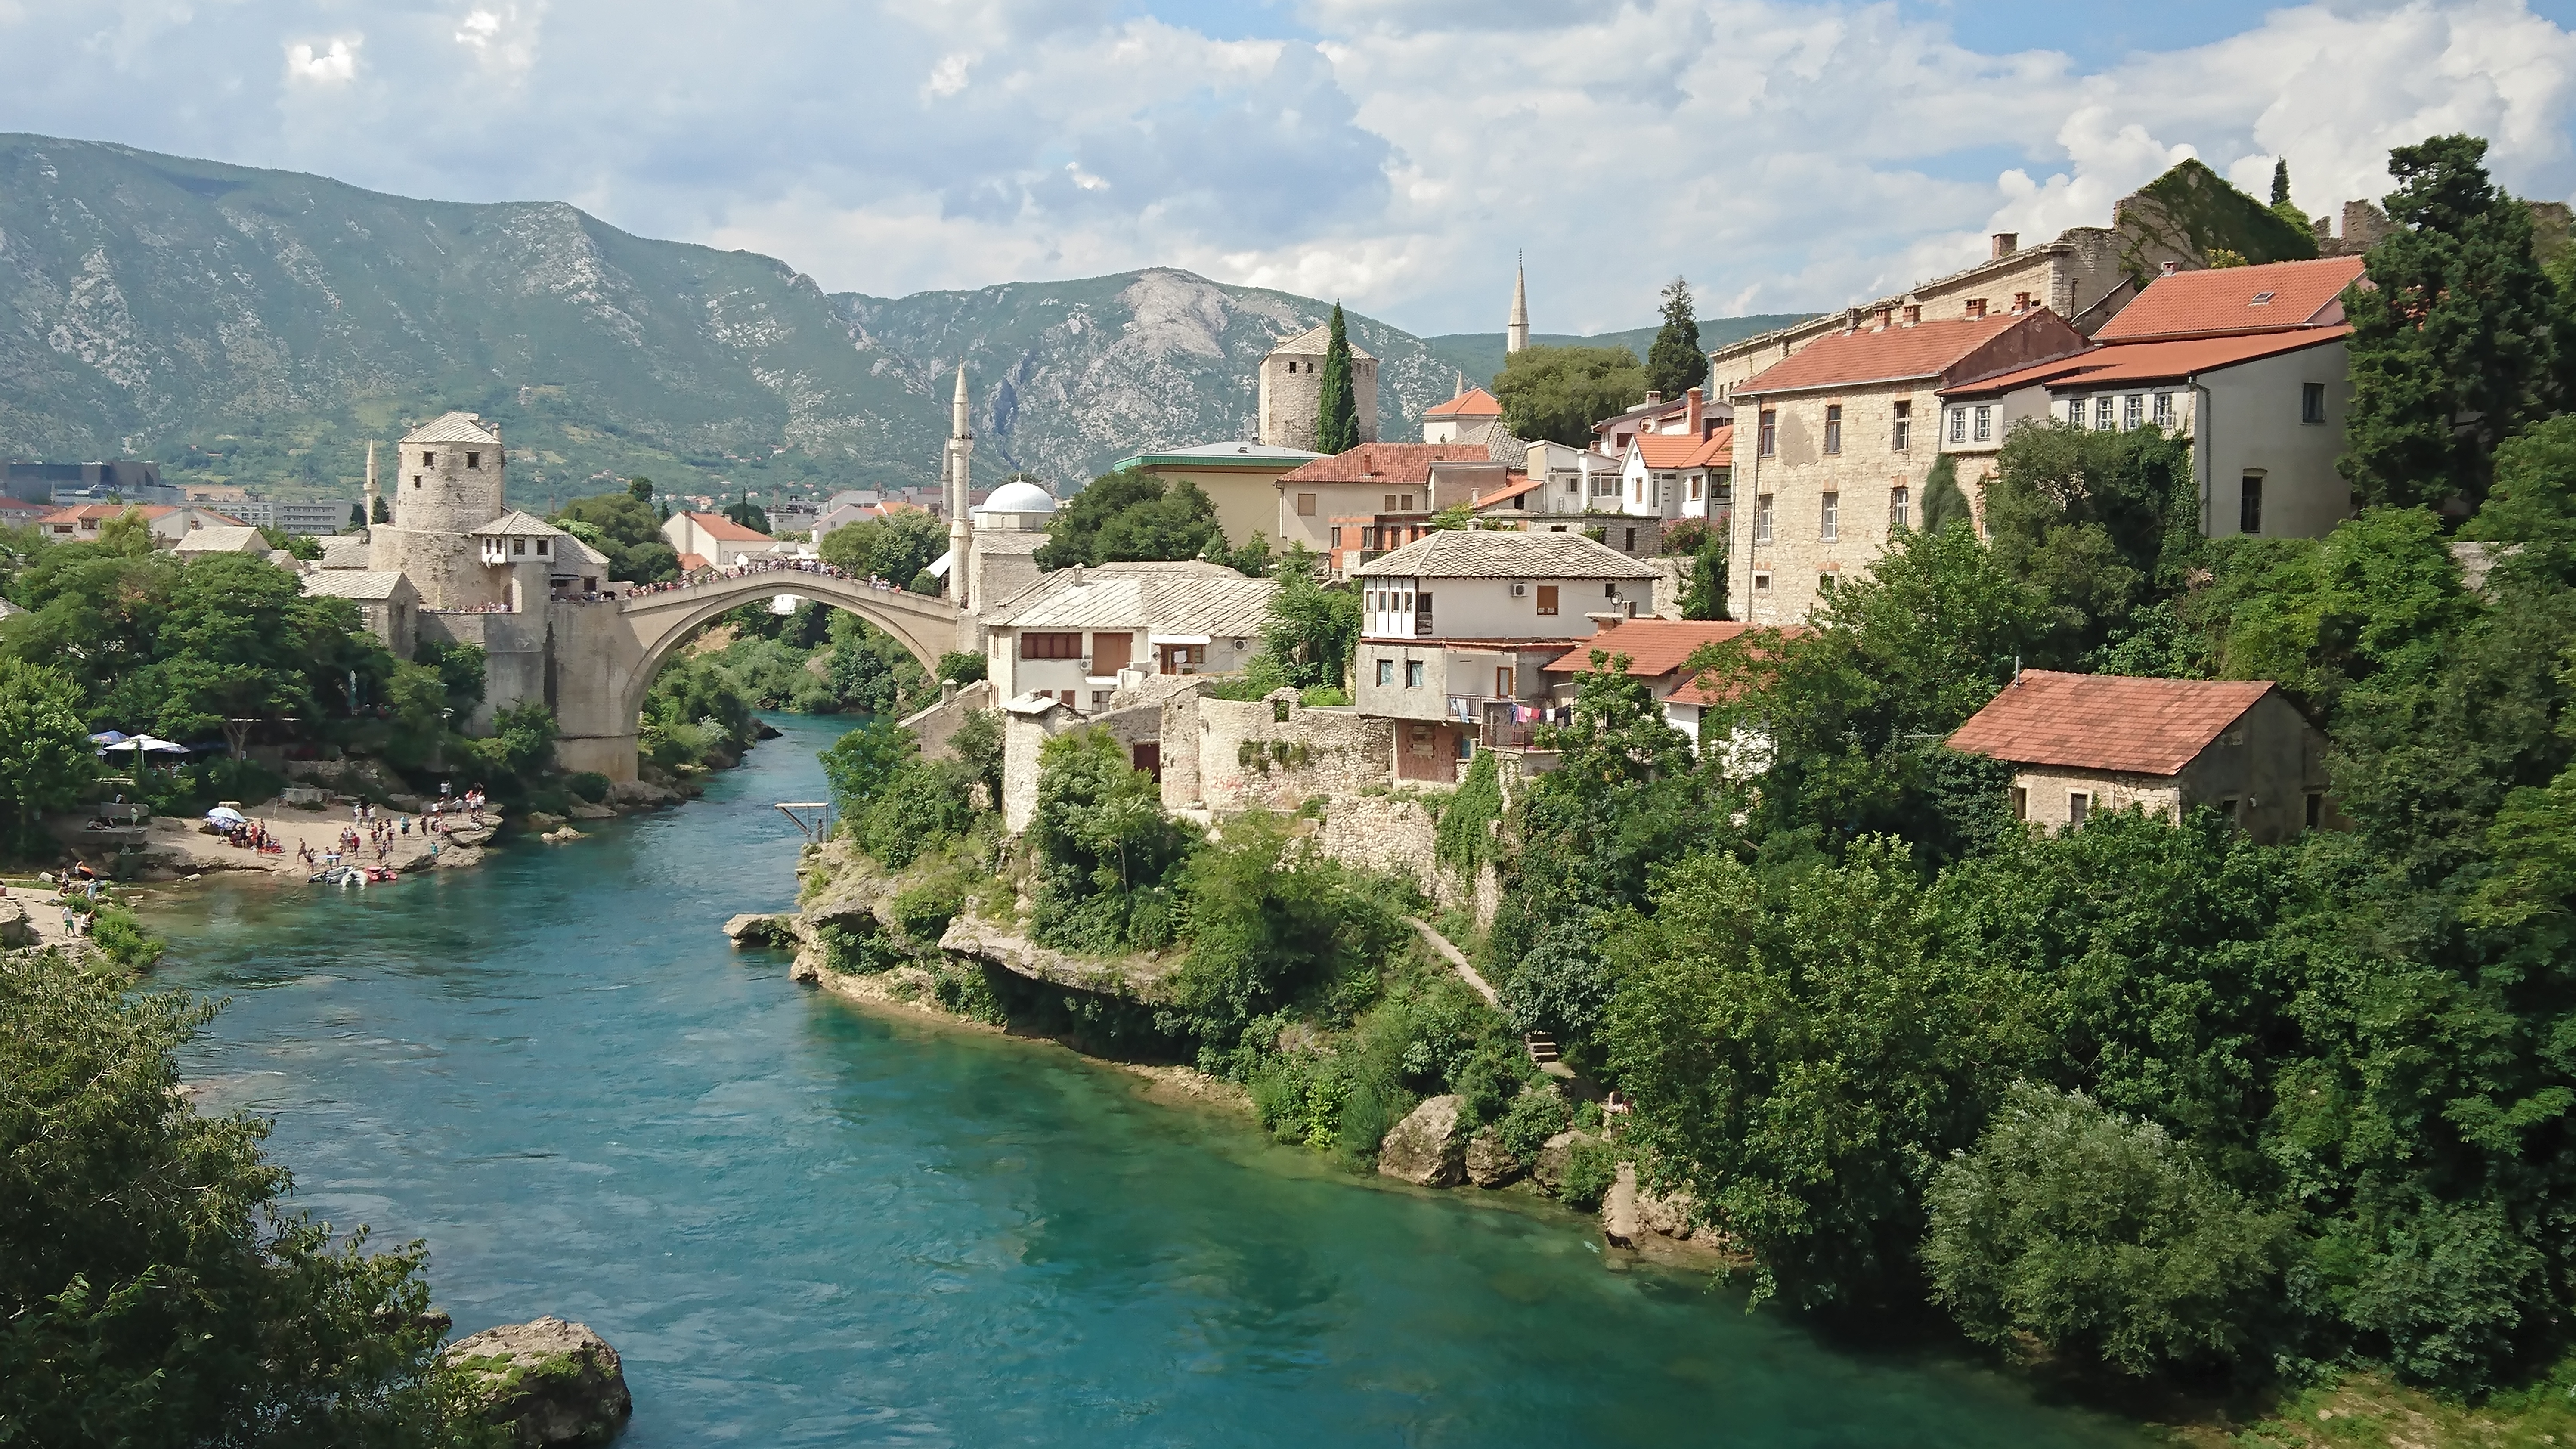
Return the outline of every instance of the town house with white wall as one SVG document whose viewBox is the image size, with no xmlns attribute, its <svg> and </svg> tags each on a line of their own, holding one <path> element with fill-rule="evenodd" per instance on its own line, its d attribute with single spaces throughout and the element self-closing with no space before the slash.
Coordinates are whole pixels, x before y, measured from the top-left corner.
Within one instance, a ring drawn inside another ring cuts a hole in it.
<svg viewBox="0 0 2576 1449">
<path fill-rule="evenodd" d="M 1086 716 L 1106 709 L 1124 671 L 1132 677 L 1238 673 L 1258 650 L 1278 585 L 1273 579 L 1250 579 L 1220 565 L 1203 562 L 1126 562 L 1053 571 L 996 606 L 985 619 L 987 675 L 1001 701 L 1044 695 Z"/>
<path fill-rule="evenodd" d="M 1656 569 L 1576 533 L 1443 530 L 1361 566 L 1354 575 L 1363 599 L 1354 696 L 1360 714 L 1400 721 L 1395 740 L 1398 779 L 1450 782 L 1479 739 L 1491 741 L 1533 724 L 1551 703 L 1544 667 L 1596 629 L 1590 614 L 1652 614 Z"/>
</svg>

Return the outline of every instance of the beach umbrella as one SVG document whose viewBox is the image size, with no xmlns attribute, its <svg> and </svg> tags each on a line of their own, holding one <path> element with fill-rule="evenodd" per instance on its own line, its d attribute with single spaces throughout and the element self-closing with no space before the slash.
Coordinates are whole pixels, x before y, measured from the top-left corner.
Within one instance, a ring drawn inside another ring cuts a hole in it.
<svg viewBox="0 0 2576 1449">
<path fill-rule="evenodd" d="M 219 806 L 209 810 L 205 819 L 223 829 L 248 824 L 247 819 L 239 811 L 226 806 Z"/>
<path fill-rule="evenodd" d="M 124 732 L 112 729 L 91 735 L 89 738 L 92 743 L 102 745 L 112 745 L 120 743 L 130 738 Z"/>
<path fill-rule="evenodd" d="M 184 753 L 187 747 L 147 735 L 136 735 L 122 738 L 101 748 L 99 753 L 132 751 L 139 757 L 142 753 Z"/>
</svg>

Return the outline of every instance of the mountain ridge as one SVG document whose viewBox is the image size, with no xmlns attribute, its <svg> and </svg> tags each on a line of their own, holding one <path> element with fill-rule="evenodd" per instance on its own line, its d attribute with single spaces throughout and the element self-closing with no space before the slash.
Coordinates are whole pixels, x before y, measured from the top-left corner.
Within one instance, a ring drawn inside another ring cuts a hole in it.
<svg viewBox="0 0 2576 1449">
<path fill-rule="evenodd" d="M 0 134 L 0 444 L 16 458 L 157 457 L 173 480 L 247 483 L 274 497 L 355 496 L 367 439 L 396 437 L 406 422 L 460 406 L 485 413 L 512 439 L 514 497 L 539 506 L 640 473 L 677 492 L 786 491 L 935 481 L 952 367 L 966 361 L 974 394 L 979 485 L 1025 469 L 1068 491 L 1129 452 L 1252 434 L 1258 361 L 1277 338 L 1324 322 L 1331 304 L 1283 292 L 1223 284 L 1174 268 L 883 297 L 828 291 L 781 258 L 632 235 L 562 201 L 466 203 L 399 197 L 312 175 L 164 155 L 110 143 Z M 1380 358 L 1382 435 L 1409 436 L 1424 408 L 1451 395 L 1461 365 L 1429 342 L 1374 318 L 1351 314 L 1353 339 Z"/>
</svg>

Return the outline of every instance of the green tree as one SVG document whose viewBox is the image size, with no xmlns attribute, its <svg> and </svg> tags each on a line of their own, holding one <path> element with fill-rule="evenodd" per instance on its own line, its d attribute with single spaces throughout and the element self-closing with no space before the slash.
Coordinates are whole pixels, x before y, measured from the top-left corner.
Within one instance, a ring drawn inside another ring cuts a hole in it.
<svg viewBox="0 0 2576 1449">
<path fill-rule="evenodd" d="M 280 1448 L 500 1445 L 506 1436 L 475 1424 L 471 1407 L 437 1357 L 443 1320 L 432 1315 L 420 1244 L 370 1253 L 363 1228 L 347 1237 L 286 1208 L 289 1174 L 262 1156 L 265 1121 L 201 1112 L 181 1094 L 175 1054 L 209 1013 L 176 993 L 128 994 L 114 976 L 84 973 L 52 952 L 0 960 L 0 1085 L 0 1356 L 0 1423 L 25 1444 L 258 1444 Z"/>
<path fill-rule="evenodd" d="M 370 521 L 367 512 L 362 503 L 351 503 L 347 528 L 354 530 L 366 527 Z"/>
<path fill-rule="evenodd" d="M 1688 620 L 1709 621 L 1729 619 L 1728 592 L 1729 535 L 1726 529 L 1707 530 L 1693 552 L 1689 581 L 1680 600 L 1681 615 Z"/>
<path fill-rule="evenodd" d="M 649 478 L 639 476 L 629 480 L 627 487 L 627 494 L 641 503 L 651 504 L 655 499 L 655 486 Z"/>
<path fill-rule="evenodd" d="M 273 527 L 261 527 L 260 532 L 264 542 L 272 549 L 286 551 L 293 558 L 306 561 L 318 560 L 323 556 L 319 541 L 307 535 L 291 534 Z"/>
<path fill-rule="evenodd" d="M 2353 390 L 2340 469 L 2365 504 L 2437 504 L 2456 495 L 2473 508 L 2486 497 L 2493 452 L 2504 440 L 2563 406 L 2558 339 L 2562 301 L 2534 254 L 2529 208 L 2492 185 L 2483 164 L 2485 140 L 2455 134 L 2392 150 L 2390 168 L 2399 185 L 2385 200 L 2394 231 L 2369 251 L 2369 287 L 2348 290 L 2344 305 L 2354 331 L 2348 345 Z"/>
<path fill-rule="evenodd" d="M 907 583 L 930 565 L 949 547 L 945 525 L 926 510 L 902 507 L 879 519 L 864 519 L 841 525 L 827 533 L 818 545 L 818 554 L 826 561 L 851 573 Z"/>
<path fill-rule="evenodd" d="M 643 583 L 666 581 L 677 576 L 677 553 L 660 533 L 661 521 L 648 503 L 624 491 L 571 500 L 548 520 L 581 538 L 607 558 L 610 578 Z"/>
<path fill-rule="evenodd" d="M 895 779 L 918 759 L 918 743 L 913 734 L 890 719 L 881 717 L 869 720 L 844 734 L 820 755 L 836 813 L 844 822 L 863 820 L 871 807 L 888 791 Z"/>
<path fill-rule="evenodd" d="M 1646 370 L 1632 351 L 1622 348 L 1552 347 L 1532 345 L 1509 357 L 1493 388 L 1504 409 L 1504 425 L 1516 437 L 1584 447 L 1593 443 L 1592 425 L 1640 403 L 1649 386 Z"/>
<path fill-rule="evenodd" d="M 1945 453 L 1935 459 L 1927 471 L 1921 514 L 1923 532 L 1938 532 L 1954 523 L 1974 529 L 1973 511 L 1957 480 L 1955 456 Z"/>
<path fill-rule="evenodd" d="M 2292 200 L 2290 177 L 2286 159 L 2277 159 L 2271 187 L 2270 200 L 2272 212 L 2290 225 L 2305 229 L 2311 229 L 2311 220 Z"/>
<path fill-rule="evenodd" d="M 386 499 L 380 494 L 374 501 L 368 521 L 372 524 L 389 524 L 393 522 L 392 510 Z"/>
<path fill-rule="evenodd" d="M 1175 984 L 1195 1035 L 1211 1045 L 1231 1045 L 1250 1021 L 1344 975 L 1356 966 L 1373 964 L 1395 945 L 1406 927 L 1284 818 L 1257 809 L 1227 818 L 1222 841 L 1192 853 L 1180 875 L 1180 890 L 1188 905 L 1190 954 Z"/>
<path fill-rule="evenodd" d="M 1300 543 L 1282 557 L 1275 570 L 1279 583 L 1263 632 L 1263 645 L 1250 672 L 1259 677 L 1275 677 L 1281 684 L 1297 688 L 1346 687 L 1358 637 L 1361 613 L 1358 592 L 1346 586 L 1329 586 L 1321 581 L 1321 561 Z"/>
<path fill-rule="evenodd" d="M 43 813 L 72 808 L 97 770 L 97 760 L 81 715 L 79 687 L 59 670 L 0 654 L 0 803 L 5 803 L 10 823 L 9 845 L 24 856 L 38 849 Z"/>
<path fill-rule="evenodd" d="M 1184 480 L 1172 485 L 1160 478 L 1133 470 L 1102 475 L 1061 505 L 1048 526 L 1049 539 L 1035 554 L 1039 567 L 1047 570 L 1120 561 L 1177 561 L 1201 558 L 1212 549 L 1224 551 L 1225 541 L 1213 504 L 1195 482 Z"/>
<path fill-rule="evenodd" d="M 741 526 L 765 535 L 770 532 L 768 519 L 765 510 L 749 503 L 747 499 L 726 506 L 724 514 L 729 520 Z"/>
<path fill-rule="evenodd" d="M 2056 615 L 2040 661 L 2069 667 L 2147 627 L 2150 610 L 2169 620 L 2163 607 L 2188 584 L 2201 549 L 2198 491 L 2188 439 L 2152 428 L 2107 433 L 2055 422 L 2016 425 L 1998 453 L 1996 477 L 1987 486 L 1986 530 L 1995 556 L 2006 572 L 2031 584 L 2046 598 Z"/>
<path fill-rule="evenodd" d="M 1316 451 L 1327 454 L 1340 454 L 1362 443 L 1350 347 L 1343 310 L 1337 301 L 1330 318 L 1328 343 L 1323 364 L 1319 394 Z"/>
<path fill-rule="evenodd" d="M 1662 324 L 1649 349 L 1645 365 L 1648 388 L 1667 398 L 1677 398 L 1707 378 L 1708 358 L 1701 346 L 1693 298 L 1685 278 L 1677 276 L 1662 291 Z"/>
<path fill-rule="evenodd" d="M 1042 943 L 1089 954 L 1151 949 L 1170 944 L 1176 932 L 1174 874 L 1196 841 L 1185 827 L 1163 816 L 1158 787 L 1147 773 L 1131 767 L 1125 746 L 1107 730 L 1088 725 L 1051 738 L 1041 748 L 1036 807 L 1027 836 L 1038 871 L 1032 894 L 1032 935 Z"/>
<path fill-rule="evenodd" d="M 2107 1111 L 2085 1096 L 2016 1083 L 1972 1150 L 1943 1163 L 1926 1193 L 1930 1228 L 1922 1251 L 1936 1296 L 1976 1338 L 1997 1344 L 2024 1333 L 2051 1350 L 2079 1353 L 2133 1374 L 2237 1356 L 2253 1337 L 2287 1254 L 2288 1215 L 2265 1210 L 2222 1184 L 2158 1125 Z"/>
</svg>

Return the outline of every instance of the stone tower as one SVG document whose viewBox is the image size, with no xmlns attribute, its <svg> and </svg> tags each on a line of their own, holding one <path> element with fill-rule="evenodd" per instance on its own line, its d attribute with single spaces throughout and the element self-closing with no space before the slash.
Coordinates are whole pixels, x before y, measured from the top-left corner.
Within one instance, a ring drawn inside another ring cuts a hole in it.
<svg viewBox="0 0 2576 1449">
<path fill-rule="evenodd" d="M 510 579 L 481 563 L 474 534 L 504 513 L 504 451 L 497 426 L 464 411 L 447 413 L 407 433 L 394 447 L 392 477 L 392 523 L 370 526 L 369 564 L 375 571 L 399 571 L 409 576 L 427 610 L 479 608 L 507 603 Z"/>
<path fill-rule="evenodd" d="M 973 445 L 969 416 L 970 404 L 967 371 L 961 358 L 952 403 L 952 426 L 944 457 L 946 497 L 949 512 L 950 558 L 949 580 L 951 601 L 961 608 L 969 607 L 971 586 L 969 562 L 973 526 L 969 516 L 970 494 L 970 461 Z"/>
<path fill-rule="evenodd" d="M 1506 355 L 1519 353 L 1528 346 L 1529 324 L 1525 283 L 1525 267 L 1516 257 L 1515 283 L 1506 334 Z"/>
<path fill-rule="evenodd" d="M 1258 375 L 1258 411 L 1259 441 L 1266 445 L 1311 451 L 1315 448 L 1323 364 L 1330 337 L 1329 324 L 1281 341 L 1261 362 Z M 1352 381 L 1361 441 L 1375 441 L 1379 438 L 1378 361 L 1355 343 L 1351 345 Z"/>
</svg>

